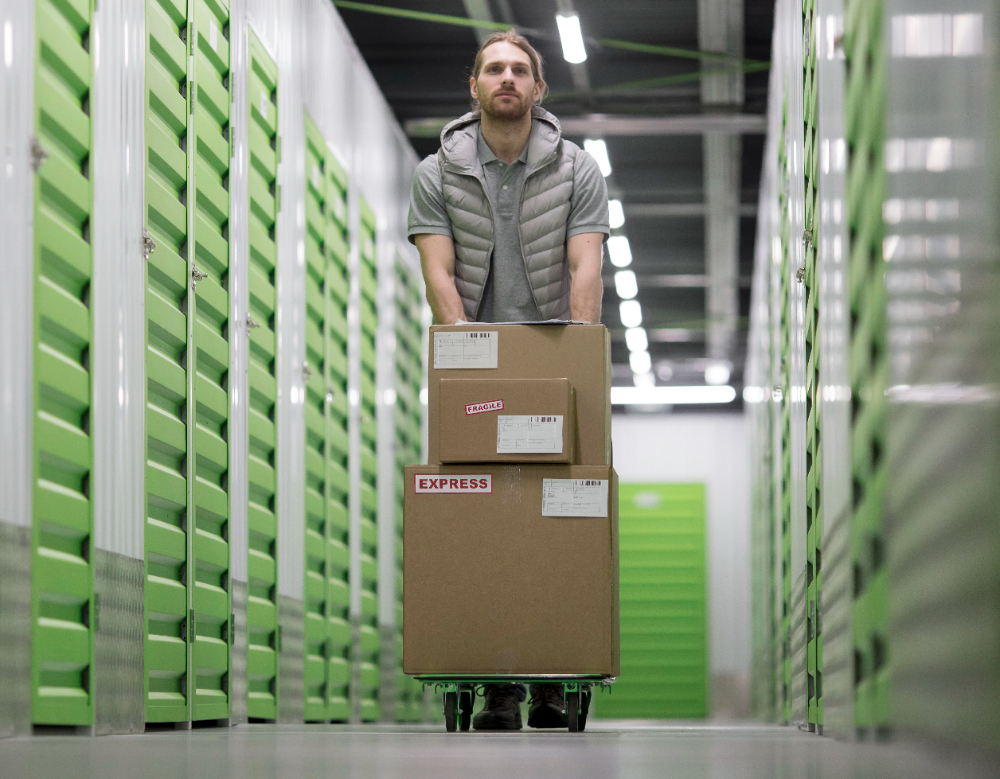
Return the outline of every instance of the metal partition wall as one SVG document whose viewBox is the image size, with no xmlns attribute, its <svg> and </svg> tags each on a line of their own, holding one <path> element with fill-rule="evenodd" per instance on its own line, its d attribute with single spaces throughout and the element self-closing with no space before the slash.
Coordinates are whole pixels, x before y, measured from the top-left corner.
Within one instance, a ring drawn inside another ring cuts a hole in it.
<svg viewBox="0 0 1000 779">
<path fill-rule="evenodd" d="M 386 694 L 386 715 L 411 720 L 424 715 L 420 691 L 398 674 L 398 526 L 379 554 L 379 490 L 394 487 L 393 441 L 380 438 L 376 421 L 397 386 L 388 326 L 408 339 L 403 401 L 409 460 L 420 453 L 421 315 L 413 252 L 405 240 L 405 205 L 415 157 L 329 0 L 189 0 L 4 2 L 2 97 L 4 271 L 0 360 L 3 484 L 0 653 L 0 736 L 24 732 L 33 725 L 85 726 L 99 733 L 134 732 L 153 725 L 190 727 L 192 722 L 376 720 Z M 391 301 L 404 293 L 393 315 L 380 322 L 378 301 Z M 382 624 L 394 631 L 383 658 L 379 631 Z M 383 583 L 377 560 L 392 564 Z M 383 685 L 380 663 L 393 671 Z M 318 120 L 305 129 L 306 110 Z"/>
</svg>

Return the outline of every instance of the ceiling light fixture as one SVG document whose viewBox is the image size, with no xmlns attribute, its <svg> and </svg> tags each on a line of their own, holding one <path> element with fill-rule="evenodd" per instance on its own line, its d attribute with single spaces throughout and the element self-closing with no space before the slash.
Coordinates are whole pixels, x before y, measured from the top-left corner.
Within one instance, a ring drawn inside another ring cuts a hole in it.
<svg viewBox="0 0 1000 779">
<path fill-rule="evenodd" d="M 616 292 L 621 299 L 631 299 L 636 297 L 638 289 L 636 277 L 634 272 L 630 270 L 616 272 L 614 277 Z"/>
<path fill-rule="evenodd" d="M 633 383 L 635 387 L 651 387 L 655 386 L 656 380 L 653 374 L 651 373 L 633 373 Z"/>
<path fill-rule="evenodd" d="M 575 15 L 557 15 L 556 20 L 561 41 L 564 59 L 571 64 L 578 64 L 586 61 L 587 55 L 583 39 L 579 17 Z"/>
<path fill-rule="evenodd" d="M 609 217 L 609 224 L 612 229 L 617 229 L 622 227 L 625 221 L 622 203 L 616 199 L 608 201 Z"/>
<path fill-rule="evenodd" d="M 616 405 L 672 405 L 695 404 L 722 404 L 732 402 L 736 397 L 736 390 L 731 386 L 724 386 L 617 386 L 611 388 L 611 404 Z"/>
<path fill-rule="evenodd" d="M 605 141 L 600 139 L 585 139 L 584 146 L 585 151 L 592 155 L 597 162 L 603 177 L 609 176 L 612 170 Z"/>
<path fill-rule="evenodd" d="M 647 351 L 635 351 L 630 353 L 629 357 L 629 361 L 631 369 L 635 374 L 646 374 L 650 372 L 652 366 L 651 361 L 651 357 Z"/>
<path fill-rule="evenodd" d="M 640 303 L 636 300 L 627 300 L 620 303 L 620 318 L 622 325 L 628 328 L 639 327 L 642 323 L 642 313 Z"/>
<path fill-rule="evenodd" d="M 717 386 L 726 384 L 729 380 L 731 372 L 730 368 L 725 362 L 713 362 L 706 367 L 704 375 L 706 384 Z"/>
<path fill-rule="evenodd" d="M 645 351 L 648 349 L 648 338 L 645 329 L 640 327 L 635 327 L 626 330 L 625 335 L 627 345 L 630 352 Z"/>
<path fill-rule="evenodd" d="M 609 257 L 613 265 L 620 268 L 624 268 L 631 264 L 632 260 L 632 255 L 628 238 L 625 236 L 613 236 L 608 239 L 607 246 Z"/>
</svg>

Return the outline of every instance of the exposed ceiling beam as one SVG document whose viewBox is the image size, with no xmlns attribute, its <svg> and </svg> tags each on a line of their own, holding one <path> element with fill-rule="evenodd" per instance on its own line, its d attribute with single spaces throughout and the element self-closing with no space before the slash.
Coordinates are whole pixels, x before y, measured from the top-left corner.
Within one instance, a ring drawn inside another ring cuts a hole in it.
<svg viewBox="0 0 1000 779">
<path fill-rule="evenodd" d="M 559 118 L 565 135 L 592 135 L 615 136 L 643 135 L 648 136 L 671 135 L 698 135 L 708 133 L 764 134 L 766 130 L 766 117 L 759 115 L 735 114 L 705 114 L 666 116 L 640 116 L 592 114 L 583 116 Z M 404 127 L 408 137 L 437 137 L 445 125 L 456 117 L 424 117 L 405 120 Z"/>
<path fill-rule="evenodd" d="M 494 22 L 496 21 L 490 8 L 488 0 L 463 0 L 463 4 L 468 18 L 481 21 Z M 491 30 L 477 27 L 472 29 L 480 46 L 485 42 L 485 40 L 494 32 Z"/>
<path fill-rule="evenodd" d="M 705 203 L 693 203 L 650 203 L 624 204 L 624 211 L 626 218 L 660 218 L 683 217 L 704 217 L 708 211 Z M 738 208 L 740 217 L 757 217 L 757 203 L 741 203 Z"/>
</svg>

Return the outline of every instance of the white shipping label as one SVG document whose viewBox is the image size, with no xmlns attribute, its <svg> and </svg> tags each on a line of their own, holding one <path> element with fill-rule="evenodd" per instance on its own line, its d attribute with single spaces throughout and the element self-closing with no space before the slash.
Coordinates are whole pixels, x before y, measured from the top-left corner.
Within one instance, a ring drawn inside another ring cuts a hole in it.
<svg viewBox="0 0 1000 779">
<path fill-rule="evenodd" d="M 209 26 L 209 43 L 212 49 L 217 52 L 218 38 L 218 28 L 215 19 L 210 19 Z"/>
<path fill-rule="evenodd" d="M 538 416 L 520 415 L 498 416 L 497 429 L 497 454 L 557 454 L 563 452 L 563 415 Z"/>
<path fill-rule="evenodd" d="M 439 476 L 431 474 L 415 474 L 414 490 L 416 494 L 459 494 L 463 493 L 482 494 L 490 494 L 492 490 L 492 474 L 450 474 L 446 476 Z"/>
<path fill-rule="evenodd" d="M 435 332 L 434 337 L 434 369 L 497 369 L 497 351 L 498 335 L 497 331 L 467 331 L 465 332 Z"/>
<path fill-rule="evenodd" d="M 543 479 L 542 496 L 542 515 L 550 517 L 608 517 L 608 480 L 582 479 Z"/>
<path fill-rule="evenodd" d="M 268 104 L 269 100 L 268 96 L 265 91 L 266 90 L 260 89 L 260 112 L 265 121 L 268 119 Z"/>
</svg>

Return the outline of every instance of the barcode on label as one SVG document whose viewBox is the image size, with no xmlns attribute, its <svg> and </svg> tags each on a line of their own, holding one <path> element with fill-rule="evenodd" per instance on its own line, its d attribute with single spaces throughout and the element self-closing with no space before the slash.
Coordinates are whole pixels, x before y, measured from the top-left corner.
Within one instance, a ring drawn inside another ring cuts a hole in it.
<svg viewBox="0 0 1000 779">
<path fill-rule="evenodd" d="M 543 479 L 542 500 L 542 515 L 549 517 L 608 517 L 608 499 L 609 480 L 591 479 Z"/>
<path fill-rule="evenodd" d="M 600 486 L 601 483 L 600 480 L 576 480 L 576 486 Z"/>
<path fill-rule="evenodd" d="M 512 416 L 498 416 L 497 454 L 554 454 L 563 452 L 563 419 L 562 415 L 542 416 L 510 415 Z"/>
<path fill-rule="evenodd" d="M 530 422 L 535 423 L 552 423 L 557 421 L 561 417 L 553 416 L 534 416 L 530 418 Z"/>
</svg>

